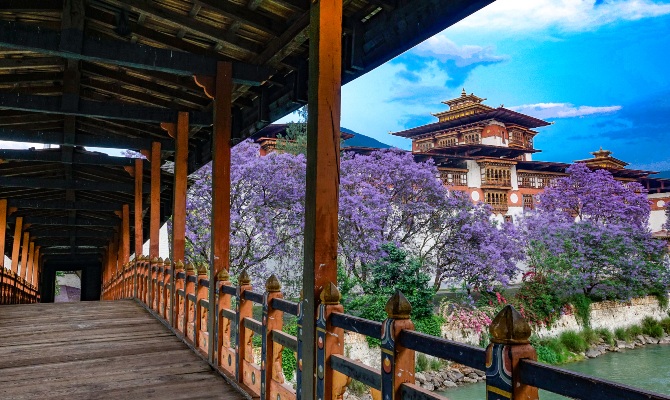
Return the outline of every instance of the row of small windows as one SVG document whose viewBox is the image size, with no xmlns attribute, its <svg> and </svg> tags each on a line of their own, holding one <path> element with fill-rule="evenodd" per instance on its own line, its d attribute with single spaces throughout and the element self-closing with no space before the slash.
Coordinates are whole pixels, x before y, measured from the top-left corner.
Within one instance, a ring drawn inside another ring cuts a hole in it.
<svg viewBox="0 0 670 400">
<path fill-rule="evenodd" d="M 440 177 L 443 183 L 450 186 L 468 186 L 467 177 L 467 172 L 453 171 L 440 171 Z"/>
<path fill-rule="evenodd" d="M 510 169 L 506 168 L 498 167 L 486 167 L 481 169 L 482 184 L 507 186 L 511 186 L 511 173 Z"/>
</svg>

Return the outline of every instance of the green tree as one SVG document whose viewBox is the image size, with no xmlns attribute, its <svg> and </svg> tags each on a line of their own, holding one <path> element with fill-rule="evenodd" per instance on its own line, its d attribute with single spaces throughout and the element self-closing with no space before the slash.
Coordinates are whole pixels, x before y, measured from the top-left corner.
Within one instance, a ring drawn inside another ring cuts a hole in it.
<svg viewBox="0 0 670 400">
<path fill-rule="evenodd" d="M 307 107 L 302 107 L 297 112 L 299 118 L 298 122 L 291 122 L 287 124 L 286 135 L 278 135 L 276 145 L 276 150 L 280 152 L 290 153 L 296 155 L 301 154 L 306 155 L 307 147 Z"/>
</svg>

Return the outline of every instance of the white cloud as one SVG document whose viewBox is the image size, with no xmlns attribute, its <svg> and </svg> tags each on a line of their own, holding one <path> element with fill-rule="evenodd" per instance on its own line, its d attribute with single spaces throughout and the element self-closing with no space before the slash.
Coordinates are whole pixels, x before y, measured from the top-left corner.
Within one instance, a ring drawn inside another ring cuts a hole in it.
<svg viewBox="0 0 670 400">
<path fill-rule="evenodd" d="M 4 141 L 0 140 L 0 149 L 27 149 L 31 148 L 42 149 L 43 145 L 42 144 L 34 143 L 21 142 L 9 141 Z"/>
<path fill-rule="evenodd" d="M 529 104 L 511 107 L 506 107 L 512 110 L 539 118 L 543 119 L 554 118 L 562 118 L 581 117 L 591 115 L 611 113 L 621 110 L 623 108 L 619 105 L 609 106 L 575 106 L 569 103 L 539 103 L 535 104 Z"/>
<path fill-rule="evenodd" d="M 554 28 L 563 31 L 585 31 L 594 29 L 604 25 L 619 21 L 630 21 L 670 14 L 670 5 L 650 0 L 607 0 L 603 1 L 585 0 L 497 0 L 488 6 L 454 25 L 451 29 L 468 31 L 484 29 L 490 31 L 536 31 Z"/>
<path fill-rule="evenodd" d="M 428 39 L 415 47 L 412 51 L 416 55 L 435 58 L 442 62 L 454 59 L 456 66 L 461 67 L 484 62 L 497 62 L 506 59 L 502 56 L 496 55 L 492 46 L 485 47 L 474 45 L 467 45 L 459 46 L 454 42 L 445 36 L 438 34 Z"/>
</svg>

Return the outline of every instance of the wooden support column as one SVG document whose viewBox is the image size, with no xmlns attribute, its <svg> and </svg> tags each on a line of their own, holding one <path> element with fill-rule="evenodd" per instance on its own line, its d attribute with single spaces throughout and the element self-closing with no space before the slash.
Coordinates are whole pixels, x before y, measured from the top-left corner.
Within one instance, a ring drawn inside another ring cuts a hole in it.
<svg viewBox="0 0 670 400">
<path fill-rule="evenodd" d="M 143 202 L 142 196 L 143 174 L 143 159 L 137 158 L 135 161 L 135 172 L 134 176 L 135 182 L 134 214 L 134 225 L 135 247 L 135 259 L 137 260 L 142 253 L 143 243 L 143 220 L 142 216 L 143 210 L 142 202 Z"/>
<path fill-rule="evenodd" d="M 121 232 L 122 244 L 122 256 L 121 263 L 125 266 L 129 262 L 130 256 L 130 234 L 129 211 L 129 205 L 125 203 L 122 207 L 122 228 Z"/>
<path fill-rule="evenodd" d="M 150 248 L 149 255 L 151 259 L 159 257 L 159 242 L 160 220 L 160 192 L 161 142 L 153 142 L 150 156 L 151 158 L 151 167 L 150 216 Z"/>
<path fill-rule="evenodd" d="M 20 261 L 21 267 L 20 275 L 25 281 L 26 277 L 28 258 L 28 253 L 30 236 L 29 232 L 24 232 L 23 237 L 22 249 L 21 254 L 21 259 Z"/>
<path fill-rule="evenodd" d="M 173 259 L 178 260 L 185 260 L 185 242 L 186 220 L 186 202 L 188 154 L 189 116 L 188 112 L 179 112 L 175 136 L 175 144 L 176 151 L 174 159 L 174 177 L 173 200 L 172 249 Z"/>
<path fill-rule="evenodd" d="M 26 271 L 25 278 L 27 282 L 27 283 L 32 284 L 33 274 L 32 276 L 34 261 L 34 257 L 35 245 L 34 241 L 29 242 L 28 256 L 26 266 Z"/>
<path fill-rule="evenodd" d="M 5 247 L 6 231 L 7 223 L 6 225 L 7 213 L 7 199 L 0 199 L 0 270 L 4 269 Z"/>
<path fill-rule="evenodd" d="M 311 2 L 310 20 L 309 80 L 307 138 L 307 159 L 303 286 L 304 300 L 303 305 L 305 320 L 311 322 L 303 324 L 303 360 L 298 360 L 303 364 L 302 399 L 315 399 L 316 359 L 316 315 L 320 303 L 319 294 L 326 285 L 337 282 L 338 209 L 340 132 L 342 35 L 342 0 L 321 0 Z M 324 398 L 332 398 L 329 392 Z"/>
<path fill-rule="evenodd" d="M 217 288 L 216 279 L 223 270 L 227 272 L 220 276 L 228 276 L 229 266 L 230 240 L 230 188 L 231 156 L 232 118 L 231 114 L 233 85 L 232 78 L 232 64 L 228 62 L 218 62 L 217 67 L 217 73 L 215 82 L 214 105 L 214 119 L 212 145 L 212 204 L 211 237 L 210 288 Z M 215 290 L 210 290 L 209 296 L 210 316 L 216 316 Z M 208 350 L 210 364 L 215 361 L 214 341 L 212 339 Z M 214 332 L 214 318 L 209 318 L 208 332 Z"/>
<path fill-rule="evenodd" d="M 23 226 L 23 217 L 17 217 L 15 223 L 15 230 L 13 238 L 13 247 L 11 264 L 11 268 L 14 273 L 18 273 L 19 255 L 21 241 L 21 237 Z"/>
<path fill-rule="evenodd" d="M 33 278 L 33 284 L 37 289 L 39 286 L 39 282 L 38 278 L 39 276 L 40 254 L 40 246 L 36 246 L 35 249 L 34 259 L 33 266 L 33 270 L 32 274 Z"/>
</svg>

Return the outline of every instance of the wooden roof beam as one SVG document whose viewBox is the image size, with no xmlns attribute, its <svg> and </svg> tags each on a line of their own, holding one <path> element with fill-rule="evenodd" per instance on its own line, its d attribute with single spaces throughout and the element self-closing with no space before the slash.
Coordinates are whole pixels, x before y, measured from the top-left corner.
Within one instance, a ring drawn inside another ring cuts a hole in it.
<svg viewBox="0 0 670 400">
<path fill-rule="evenodd" d="M 75 146 L 87 146 L 105 148 L 117 148 L 137 150 L 150 148 L 153 141 L 160 141 L 164 151 L 174 151 L 174 145 L 173 140 L 150 139 L 126 137 L 119 135 L 115 137 L 101 136 L 77 133 L 75 140 Z M 0 140 L 7 140 L 32 143 L 50 144 L 63 145 L 63 131 L 37 131 L 21 130 L 5 128 L 0 127 Z"/>
<path fill-rule="evenodd" d="M 8 207 L 14 207 L 18 209 L 29 209 L 52 210 L 72 210 L 95 211 L 119 211 L 122 207 L 122 203 L 89 202 L 83 201 L 70 202 L 64 201 L 52 201 L 28 200 L 19 200 L 10 198 L 8 201 Z"/>
<path fill-rule="evenodd" d="M 119 223 L 118 219 L 115 215 L 110 215 L 108 219 L 87 218 L 82 218 L 78 217 L 73 223 L 69 223 L 68 217 L 35 217 L 28 215 L 24 216 L 23 220 L 25 224 L 30 224 L 34 226 L 55 226 L 86 227 L 90 226 L 95 227 L 118 227 Z M 13 222 L 16 217 L 9 217 L 7 222 Z"/>
<path fill-rule="evenodd" d="M 58 12 L 62 10 L 63 4 L 62 0 L 3 0 L 0 4 L 0 11 L 5 12 L 23 13 L 28 12 L 51 11 Z"/>
<path fill-rule="evenodd" d="M 51 67 L 58 68 L 62 68 L 63 64 L 62 58 L 54 57 L 42 57 L 38 58 L 6 58 L 0 59 L 0 71 L 5 70 L 17 70 L 41 68 L 47 68 Z"/>
<path fill-rule="evenodd" d="M 37 27 L 8 21 L 0 21 L 0 47 L 35 52 L 53 56 L 95 62 L 100 62 L 148 70 L 160 71 L 172 74 L 186 76 L 198 75 L 215 76 L 217 59 L 184 52 L 176 52 L 172 50 L 160 49 L 148 46 L 88 36 L 84 37 L 80 55 L 59 49 L 62 33 Z M 270 68 L 234 61 L 233 80 L 237 83 L 248 82 L 251 73 L 258 73 L 253 82 L 261 83 L 276 72 Z M 241 82 L 237 82 L 241 70 L 246 73 Z"/>
<path fill-rule="evenodd" d="M 65 163 L 89 165 L 104 166 L 116 166 L 125 167 L 134 165 L 134 161 L 132 158 L 120 157 L 114 157 L 103 154 L 83 154 L 77 153 L 72 155 L 72 161 L 68 161 L 62 160 L 61 151 L 46 150 L 27 150 L 5 149 L 0 149 L 0 160 L 23 161 L 31 161 L 55 163 Z"/>
<path fill-rule="evenodd" d="M 40 238 L 79 238 L 98 238 L 103 239 L 110 238 L 114 231 L 112 230 L 100 231 L 96 231 L 77 229 L 56 230 L 42 229 L 28 228 L 27 231 L 30 231 L 31 237 Z"/>
<path fill-rule="evenodd" d="M 56 97 L 17 94 L 11 93 L 0 93 L 0 108 L 22 111 L 92 117 L 135 121 L 151 123 L 176 122 L 177 118 L 177 111 L 164 108 L 127 105 L 116 103 L 108 103 L 85 100 L 80 100 L 78 110 L 72 111 L 62 109 L 60 98 Z M 206 112 L 190 111 L 190 120 L 193 125 L 208 126 L 212 124 L 212 112 Z"/>
<path fill-rule="evenodd" d="M 77 180 L 61 180 L 41 178 L 9 177 L 3 177 L 1 184 L 2 187 L 16 187 L 40 189 L 72 190 L 81 191 L 97 191 L 120 192 L 130 194 L 134 194 L 134 185 L 131 183 L 105 182 Z M 142 191 L 148 194 L 150 186 L 146 184 Z"/>
</svg>

